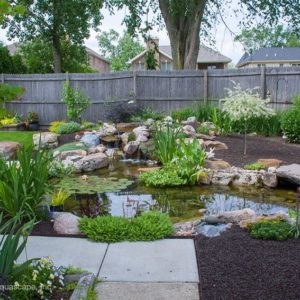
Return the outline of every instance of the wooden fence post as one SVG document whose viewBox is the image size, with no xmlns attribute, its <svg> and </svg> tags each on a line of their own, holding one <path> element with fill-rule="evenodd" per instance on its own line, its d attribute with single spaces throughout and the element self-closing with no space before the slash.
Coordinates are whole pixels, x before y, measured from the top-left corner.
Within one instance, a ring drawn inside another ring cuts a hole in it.
<svg viewBox="0 0 300 300">
<path fill-rule="evenodd" d="M 137 77 L 135 69 L 133 72 L 133 95 L 134 101 L 137 101 L 137 79 L 136 81 Z"/>
<path fill-rule="evenodd" d="M 266 67 L 264 66 L 262 66 L 261 69 L 261 96 L 262 99 L 266 99 Z"/>
<path fill-rule="evenodd" d="M 204 100 L 204 104 L 207 104 L 208 98 L 208 72 L 207 70 L 203 70 L 203 74 L 204 74 L 203 78 L 204 82 L 203 88 L 204 94 L 203 96 Z"/>
</svg>

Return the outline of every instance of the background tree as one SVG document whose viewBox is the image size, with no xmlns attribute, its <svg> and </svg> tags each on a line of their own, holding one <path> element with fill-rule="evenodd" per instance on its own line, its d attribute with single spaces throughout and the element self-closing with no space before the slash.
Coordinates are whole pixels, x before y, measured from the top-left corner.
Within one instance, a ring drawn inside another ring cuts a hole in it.
<svg viewBox="0 0 300 300">
<path fill-rule="evenodd" d="M 7 16 L 12 16 L 18 14 L 22 14 L 26 11 L 25 10 L 24 6 L 20 5 L 12 5 L 6 0 L 0 0 L 0 25 L 4 21 Z"/>
<path fill-rule="evenodd" d="M 34 1 L 30 0 L 11 0 L 17 5 L 22 4 L 26 9 L 25 13 L 21 15 L 14 15 L 12 19 L 6 17 L 3 27 L 8 27 L 8 36 L 11 38 L 18 37 L 23 42 L 33 41 L 38 38 L 51 44 L 53 51 L 54 72 L 62 72 L 62 41 L 67 39 L 73 44 L 78 45 L 82 45 L 85 38 L 89 37 L 90 26 L 95 28 L 100 24 L 101 18 L 101 9 L 103 4 L 103 0 L 38 0 Z"/>
<path fill-rule="evenodd" d="M 245 14 L 241 25 L 250 25 L 258 18 L 263 19 L 263 22 L 273 24 L 281 18 L 283 18 L 292 23 L 295 28 L 298 26 L 300 18 L 300 8 L 299 1 L 289 0 L 277 0 L 273 1 L 265 0 L 238 0 L 238 6 L 234 0 L 110 0 L 110 3 L 118 8 L 127 7 L 129 14 L 127 14 L 124 20 L 128 27 L 131 33 L 139 31 L 145 34 L 156 24 L 163 20 L 169 35 L 171 45 L 174 68 L 179 69 L 195 69 L 200 41 L 200 34 L 206 35 L 209 29 L 220 20 L 224 21 L 224 12 L 230 10 L 235 13 L 238 11 Z M 155 16 L 151 21 L 147 17 L 144 23 L 145 17 L 152 14 Z"/>
<path fill-rule="evenodd" d="M 98 37 L 97 36 L 101 54 L 110 60 L 111 60 L 111 69 L 115 71 L 121 71 L 128 70 L 130 66 L 129 66 L 127 62 L 134 57 L 144 50 L 143 46 L 137 38 L 131 37 L 129 33 L 124 32 L 122 37 L 118 32 L 112 29 L 101 33 Z"/>
<path fill-rule="evenodd" d="M 22 58 L 23 62 L 27 68 L 27 73 L 54 73 L 54 64 L 51 43 L 38 39 L 35 41 L 26 43 L 20 46 L 19 52 Z M 62 72 L 79 73 L 96 72 L 88 64 L 87 58 L 87 54 L 84 46 L 73 44 L 68 40 L 61 40 L 61 51 L 62 61 L 61 70 Z"/>
<path fill-rule="evenodd" d="M 278 25 L 274 27 L 260 26 L 250 29 L 243 29 L 241 33 L 235 37 L 235 41 L 240 42 L 243 46 L 246 52 L 251 53 L 260 48 L 273 47 L 300 47 L 300 35 L 291 28 Z"/>
<path fill-rule="evenodd" d="M 7 48 L 7 47 L 0 43 L 0 73 L 23 74 L 22 73 L 27 73 L 27 68 L 23 62 L 22 57 L 17 53 L 13 55 L 10 54 L 8 49 Z"/>
</svg>

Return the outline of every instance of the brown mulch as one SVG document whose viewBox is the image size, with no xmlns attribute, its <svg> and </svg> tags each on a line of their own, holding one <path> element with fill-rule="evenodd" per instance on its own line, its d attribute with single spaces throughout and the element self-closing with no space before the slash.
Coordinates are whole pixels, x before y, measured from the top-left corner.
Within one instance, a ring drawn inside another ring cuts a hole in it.
<svg viewBox="0 0 300 300">
<path fill-rule="evenodd" d="M 269 138 L 257 136 L 247 136 L 247 154 L 245 157 L 243 154 L 243 135 L 234 135 L 230 136 L 219 136 L 215 139 L 224 143 L 228 146 L 228 150 L 221 150 L 215 151 L 215 156 L 228 162 L 234 166 L 241 167 L 247 164 L 256 162 L 259 159 L 270 159 L 270 158 L 282 160 L 286 164 L 296 163 L 300 163 L 300 144 L 289 144 L 285 142 L 282 138 Z"/>
<path fill-rule="evenodd" d="M 200 281 L 200 300 L 212 300 L 216 299 L 229 300 L 293 300 L 300 299 L 300 239 L 296 240 L 292 239 L 285 241 L 265 241 L 252 238 L 247 231 L 236 226 L 215 238 L 208 238 L 200 235 L 195 238 L 195 243 L 198 262 Z"/>
<path fill-rule="evenodd" d="M 74 291 L 56 290 L 52 293 L 52 294 L 50 298 L 50 300 L 69 300 L 73 292 Z"/>
</svg>

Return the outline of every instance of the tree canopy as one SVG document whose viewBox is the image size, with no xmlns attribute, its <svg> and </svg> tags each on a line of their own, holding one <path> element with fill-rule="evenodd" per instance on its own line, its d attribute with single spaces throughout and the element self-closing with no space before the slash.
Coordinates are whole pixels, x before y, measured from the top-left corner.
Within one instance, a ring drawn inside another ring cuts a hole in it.
<svg viewBox="0 0 300 300">
<path fill-rule="evenodd" d="M 128 33 L 124 32 L 122 36 L 115 30 L 112 29 L 102 33 L 97 37 L 101 54 L 107 58 L 111 60 L 111 69 L 115 71 L 123 71 L 129 69 L 128 61 L 137 55 L 145 49 L 138 39 L 133 37 Z"/>
<path fill-rule="evenodd" d="M 251 53 L 260 48 L 273 47 L 300 47 L 300 35 L 291 28 L 289 27 L 285 27 L 282 25 L 278 25 L 273 27 L 265 26 L 260 26 L 250 29 L 243 29 L 241 33 L 235 37 L 235 41 L 240 42 L 243 46 L 246 52 Z"/>
<path fill-rule="evenodd" d="M 240 24 L 244 26 L 252 26 L 257 20 L 261 20 L 265 23 L 273 24 L 281 19 L 292 24 L 295 29 L 298 25 L 300 20 L 300 8 L 299 1 L 289 0 L 240 0 L 236 1 L 230 0 L 111 0 L 110 3 L 120 9 L 126 6 L 128 13 L 124 19 L 130 32 L 133 33 L 138 31 L 145 35 L 155 24 L 164 22 L 170 38 L 174 68 L 181 69 L 194 69 L 196 65 L 197 56 L 199 49 L 200 39 L 200 35 L 207 35 L 211 27 L 218 22 L 224 21 L 224 13 L 227 12 L 243 14 L 244 17 Z M 155 16 L 150 19 L 144 17 L 151 15 Z"/>
<path fill-rule="evenodd" d="M 17 37 L 23 42 L 28 42 L 40 39 L 51 44 L 53 51 L 54 72 L 62 72 L 62 41 L 67 40 L 76 45 L 82 45 L 85 38 L 89 37 L 91 27 L 96 28 L 100 24 L 101 18 L 101 9 L 103 5 L 103 0 L 38 0 L 34 1 L 30 0 L 13 0 L 8 2 L 17 5 L 23 5 L 26 9 L 24 14 L 20 15 L 14 15 L 13 18 L 5 17 L 3 27 L 8 28 L 8 36 L 12 38 Z"/>
</svg>

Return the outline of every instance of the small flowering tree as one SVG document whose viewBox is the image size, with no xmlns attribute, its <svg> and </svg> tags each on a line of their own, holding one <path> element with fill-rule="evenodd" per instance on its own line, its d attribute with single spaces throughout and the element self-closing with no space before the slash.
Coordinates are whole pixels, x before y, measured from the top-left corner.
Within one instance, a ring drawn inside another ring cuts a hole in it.
<svg viewBox="0 0 300 300">
<path fill-rule="evenodd" d="M 228 95 L 226 98 L 219 100 L 223 103 L 222 110 L 228 114 L 232 121 L 242 121 L 244 125 L 244 155 L 246 155 L 247 147 L 246 145 L 247 129 L 248 122 L 251 118 L 266 117 L 273 115 L 274 113 L 273 109 L 269 108 L 267 103 L 271 102 L 269 98 L 265 100 L 261 98 L 257 90 L 257 88 L 251 89 L 242 90 L 240 84 L 233 81 L 234 85 L 233 89 L 226 89 Z"/>
</svg>

